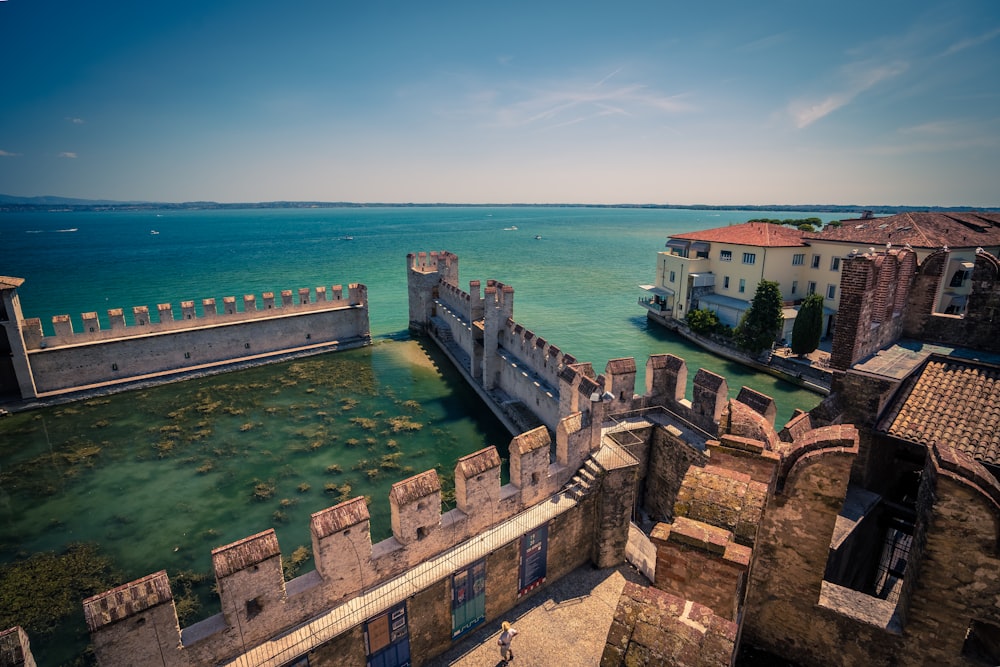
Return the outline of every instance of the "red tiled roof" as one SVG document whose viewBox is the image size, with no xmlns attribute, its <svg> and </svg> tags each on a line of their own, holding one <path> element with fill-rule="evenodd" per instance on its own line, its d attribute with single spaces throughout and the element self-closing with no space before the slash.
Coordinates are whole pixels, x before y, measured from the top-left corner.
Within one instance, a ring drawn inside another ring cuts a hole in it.
<svg viewBox="0 0 1000 667">
<path fill-rule="evenodd" d="M 883 421 L 880 430 L 898 438 L 927 445 L 935 442 L 965 452 L 981 462 L 1000 466 L 1000 367 L 948 357 L 931 356 L 907 389 L 901 392 Z"/>
<path fill-rule="evenodd" d="M 804 233 L 798 229 L 787 226 L 761 222 L 748 222 L 740 224 L 693 232 L 671 235 L 670 239 L 678 239 L 709 242 L 714 242 L 763 247 L 778 247 L 805 246 L 803 239 Z"/>
<path fill-rule="evenodd" d="M 884 246 L 888 242 L 896 246 L 909 245 L 914 248 L 937 249 L 947 245 L 950 249 L 1000 246 L 1000 213 L 963 212 L 959 213 L 923 212 L 912 212 L 877 218 L 844 220 L 840 227 L 825 227 L 821 232 L 804 234 L 805 240 L 821 240 L 849 242 L 868 245 Z"/>
</svg>

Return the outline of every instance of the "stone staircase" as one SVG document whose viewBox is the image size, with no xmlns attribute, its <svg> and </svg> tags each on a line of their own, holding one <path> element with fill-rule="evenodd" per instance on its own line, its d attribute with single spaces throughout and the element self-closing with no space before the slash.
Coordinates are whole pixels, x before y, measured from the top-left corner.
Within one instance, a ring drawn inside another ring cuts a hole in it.
<svg viewBox="0 0 1000 667">
<path fill-rule="evenodd" d="M 578 501 L 600 486 L 600 481 L 607 470 L 600 464 L 592 454 L 586 459 L 581 467 L 574 475 L 563 490 Z"/>
</svg>

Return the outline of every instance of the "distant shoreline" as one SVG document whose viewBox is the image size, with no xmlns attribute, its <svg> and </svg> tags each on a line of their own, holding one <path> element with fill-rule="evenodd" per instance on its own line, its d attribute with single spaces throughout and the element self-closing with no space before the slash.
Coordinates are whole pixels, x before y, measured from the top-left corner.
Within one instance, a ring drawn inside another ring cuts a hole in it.
<svg viewBox="0 0 1000 667">
<path fill-rule="evenodd" d="M 126 202 L 83 200 L 55 197 L 16 197 L 0 195 L 0 212 L 64 212 L 109 211 L 281 209 L 358 208 L 512 208 L 516 207 L 559 208 L 654 209 L 710 210 L 733 211 L 775 211 L 859 214 L 869 211 L 875 214 L 891 214 L 922 211 L 947 212 L 977 211 L 1000 212 L 1000 207 L 953 206 L 949 207 L 928 206 L 804 204 L 798 205 L 747 205 L 661 204 L 603 204 L 557 203 L 540 204 L 524 203 L 499 204 L 443 203 L 381 203 L 285 201 L 246 203 L 223 203 L 207 201 L 174 203 L 156 202 Z"/>
</svg>

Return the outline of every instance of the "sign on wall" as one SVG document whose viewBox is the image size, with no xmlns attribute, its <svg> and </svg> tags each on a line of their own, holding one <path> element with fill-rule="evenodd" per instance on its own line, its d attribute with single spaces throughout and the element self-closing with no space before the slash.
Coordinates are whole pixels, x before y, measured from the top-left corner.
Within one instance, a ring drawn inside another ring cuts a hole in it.
<svg viewBox="0 0 1000 667">
<path fill-rule="evenodd" d="M 364 632 L 367 660 L 367 667 L 407 667 L 411 666 L 406 607 L 405 602 L 394 607 L 383 614 L 367 621 L 364 625 Z"/>
<path fill-rule="evenodd" d="M 519 575 L 519 586 L 518 597 L 522 597 L 543 583 L 546 575 L 547 561 L 547 547 L 548 525 L 546 524 L 522 536 L 521 541 Z"/>
<path fill-rule="evenodd" d="M 483 622 L 485 618 L 485 599 L 486 563 L 485 558 L 452 575 L 452 616 L 453 624 L 452 635 L 453 639 L 457 638 Z"/>
</svg>

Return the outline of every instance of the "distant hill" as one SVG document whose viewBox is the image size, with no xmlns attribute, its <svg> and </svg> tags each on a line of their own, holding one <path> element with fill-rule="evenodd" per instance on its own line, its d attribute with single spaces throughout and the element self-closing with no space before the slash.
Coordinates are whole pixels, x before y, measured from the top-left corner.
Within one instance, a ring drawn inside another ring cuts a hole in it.
<svg viewBox="0 0 1000 667">
<path fill-rule="evenodd" d="M 848 215 L 870 211 L 876 214 L 891 214 L 918 211 L 955 212 L 960 211 L 981 211 L 1000 212 L 1000 207 L 974 207 L 970 206 L 940 207 L 894 205 L 773 204 L 767 205 L 646 204 L 579 204 L 569 203 L 533 204 L 402 203 L 312 202 L 281 201 L 249 203 L 222 203 L 207 201 L 173 203 L 134 201 L 94 200 L 53 196 L 23 197 L 0 194 L 0 211 L 18 211 L 59 209 L 85 211 L 92 210 L 172 210 L 306 208 L 397 207 L 500 207 L 530 206 L 553 207 L 610 208 L 777 211 L 840 213 Z"/>
</svg>

